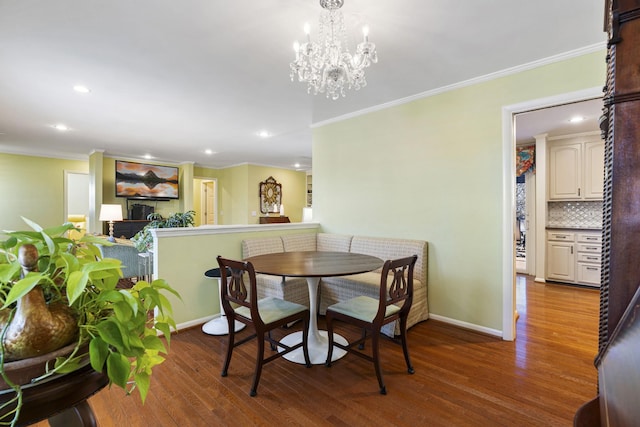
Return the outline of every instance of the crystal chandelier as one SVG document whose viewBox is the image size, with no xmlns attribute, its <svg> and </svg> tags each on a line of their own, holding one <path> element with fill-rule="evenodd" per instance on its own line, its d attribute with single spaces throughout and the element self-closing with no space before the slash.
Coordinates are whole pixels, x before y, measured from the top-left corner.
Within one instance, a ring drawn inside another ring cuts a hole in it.
<svg viewBox="0 0 640 427">
<path fill-rule="evenodd" d="M 319 0 L 323 10 L 319 20 L 319 34 L 317 43 L 311 40 L 309 24 L 305 24 L 306 42 L 302 44 L 294 42 L 295 61 L 290 64 L 290 75 L 292 82 L 297 75 L 298 81 L 308 83 L 308 93 L 326 93 L 327 98 L 337 99 L 341 96 L 345 98 L 345 88 L 358 90 L 366 85 L 364 69 L 377 61 L 377 55 L 374 44 L 368 41 L 368 27 L 363 27 L 364 41 L 358 44 L 354 56 L 349 53 L 346 41 L 346 33 L 343 16 L 339 9 L 343 6 L 344 0 Z"/>
</svg>

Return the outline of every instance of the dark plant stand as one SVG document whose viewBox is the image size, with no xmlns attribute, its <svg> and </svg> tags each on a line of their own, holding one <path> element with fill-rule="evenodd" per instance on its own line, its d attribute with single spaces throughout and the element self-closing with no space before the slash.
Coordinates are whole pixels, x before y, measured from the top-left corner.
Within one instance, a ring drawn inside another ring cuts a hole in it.
<svg viewBox="0 0 640 427">
<path fill-rule="evenodd" d="M 96 427 L 97 423 L 93 412 L 86 400 L 108 384 L 108 378 L 105 374 L 96 372 L 89 364 L 74 372 L 54 377 L 32 385 L 23 386 L 23 406 L 16 426 L 26 426 L 47 419 L 52 427 Z M 0 391 L 0 405 L 10 401 L 15 395 L 14 390 L 8 389 Z M 3 417 L 12 410 L 13 406 L 0 410 L 0 417 Z"/>
</svg>

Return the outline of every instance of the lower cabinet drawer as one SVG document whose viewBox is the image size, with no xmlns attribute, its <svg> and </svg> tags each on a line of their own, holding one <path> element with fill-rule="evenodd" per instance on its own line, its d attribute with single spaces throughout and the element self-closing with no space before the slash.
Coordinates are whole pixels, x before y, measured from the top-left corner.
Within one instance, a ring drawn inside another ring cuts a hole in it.
<svg viewBox="0 0 640 427">
<path fill-rule="evenodd" d="M 600 264 L 601 262 L 601 255 L 599 254 L 583 253 L 578 253 L 577 261 L 579 262 L 583 262 Z"/>
<path fill-rule="evenodd" d="M 598 244 L 583 243 L 579 243 L 577 248 L 578 252 L 597 253 L 599 253 L 598 254 L 602 252 L 602 245 Z"/>
<path fill-rule="evenodd" d="M 579 283 L 590 284 L 599 286 L 601 277 L 600 278 L 601 269 L 600 265 L 589 264 L 578 262 L 577 267 L 577 280 Z"/>
</svg>

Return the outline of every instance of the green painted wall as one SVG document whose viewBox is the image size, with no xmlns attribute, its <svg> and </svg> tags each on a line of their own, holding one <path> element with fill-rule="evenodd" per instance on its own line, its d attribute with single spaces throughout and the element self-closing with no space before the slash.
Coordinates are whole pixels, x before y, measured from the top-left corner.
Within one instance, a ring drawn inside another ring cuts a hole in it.
<svg viewBox="0 0 640 427">
<path fill-rule="evenodd" d="M 271 176 L 282 185 L 282 203 L 284 206 L 284 214 L 289 217 L 291 222 L 300 222 L 302 219 L 302 209 L 306 204 L 306 172 L 280 169 L 271 167 L 257 166 L 251 166 L 249 170 L 249 186 L 248 190 L 249 210 L 251 212 L 256 211 L 256 217 L 249 216 L 247 224 L 255 224 L 259 223 L 259 217 L 265 215 L 260 212 L 259 186 L 260 182 L 264 181 Z"/>
<path fill-rule="evenodd" d="M 20 217 L 23 216 L 45 227 L 60 225 L 65 221 L 64 214 L 64 171 L 89 172 L 88 162 L 84 161 L 58 159 L 7 154 L 0 153 L 0 193 L 4 199 L 0 211 L 0 230 L 22 230 L 29 229 Z"/>
<path fill-rule="evenodd" d="M 306 197 L 306 173 L 302 172 L 263 166 L 249 165 L 240 165 L 235 167 L 223 169 L 218 182 L 219 212 L 218 216 L 219 224 L 231 225 L 236 224 L 257 224 L 261 215 L 259 204 L 259 183 L 271 176 L 278 182 L 282 184 L 282 198 L 285 210 L 285 215 L 289 216 L 291 222 L 300 222 L 302 218 L 302 209 L 305 205 Z M 256 216 L 251 215 L 255 212 Z"/>
<path fill-rule="evenodd" d="M 503 207 L 502 192 L 503 185 L 502 106 L 600 86 L 605 82 L 605 51 L 590 54 L 444 93 L 317 128 L 313 131 L 313 153 L 314 217 L 327 232 L 423 239 L 429 241 L 429 307 L 433 314 L 502 331 L 502 270 L 505 256 L 502 252 L 503 229 L 502 218 Z"/>
</svg>

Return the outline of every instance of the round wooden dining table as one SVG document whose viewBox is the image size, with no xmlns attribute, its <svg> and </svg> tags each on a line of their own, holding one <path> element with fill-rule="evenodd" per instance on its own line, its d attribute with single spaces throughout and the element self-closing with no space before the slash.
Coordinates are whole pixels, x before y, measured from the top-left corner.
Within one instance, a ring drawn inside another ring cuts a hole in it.
<svg viewBox="0 0 640 427">
<path fill-rule="evenodd" d="M 352 275 L 371 271 L 382 267 L 383 259 L 368 255 L 346 252 L 312 251 L 293 251 L 289 252 L 273 253 L 249 257 L 244 260 L 251 262 L 256 272 L 268 275 L 294 277 L 302 277 L 306 279 L 308 287 L 310 308 L 310 320 L 308 340 L 309 354 L 312 364 L 325 364 L 328 351 L 327 331 L 319 330 L 317 323 L 317 302 L 319 281 L 323 277 L 330 277 Z M 305 364 L 302 348 L 282 356 L 288 360 L 301 364 Z M 302 341 L 302 330 L 285 336 L 281 342 L 290 346 Z M 332 361 L 341 358 L 347 352 L 334 347 Z M 334 341 L 347 345 L 347 340 L 338 334 L 334 334 Z"/>
</svg>

